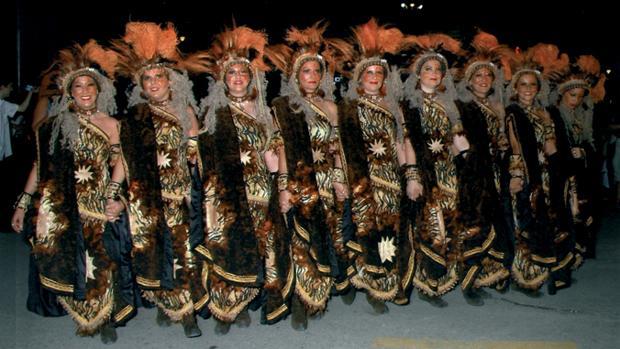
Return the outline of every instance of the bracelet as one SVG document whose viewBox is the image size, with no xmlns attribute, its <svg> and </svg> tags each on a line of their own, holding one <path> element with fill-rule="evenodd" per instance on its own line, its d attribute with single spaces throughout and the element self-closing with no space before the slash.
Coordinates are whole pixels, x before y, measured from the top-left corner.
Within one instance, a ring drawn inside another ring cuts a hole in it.
<svg viewBox="0 0 620 349">
<path fill-rule="evenodd" d="M 333 181 L 337 183 L 346 183 L 345 174 L 343 169 L 338 167 L 334 167 L 333 170 Z"/>
<path fill-rule="evenodd" d="M 277 181 L 278 191 L 281 192 L 287 190 L 288 186 L 288 173 L 280 173 L 282 174 L 278 174 Z"/>
<path fill-rule="evenodd" d="M 121 186 L 121 183 L 113 181 L 110 181 L 106 187 L 105 196 L 106 199 L 117 200 L 119 199 L 119 194 Z"/>
<path fill-rule="evenodd" d="M 30 206 L 32 199 L 32 194 L 22 191 L 18 196 L 14 205 L 13 206 L 14 209 L 21 208 L 25 210 Z"/>
<path fill-rule="evenodd" d="M 417 164 L 408 164 L 403 167 L 405 167 L 404 172 L 404 176 L 407 181 L 416 181 L 421 182 L 421 178 Z"/>
</svg>

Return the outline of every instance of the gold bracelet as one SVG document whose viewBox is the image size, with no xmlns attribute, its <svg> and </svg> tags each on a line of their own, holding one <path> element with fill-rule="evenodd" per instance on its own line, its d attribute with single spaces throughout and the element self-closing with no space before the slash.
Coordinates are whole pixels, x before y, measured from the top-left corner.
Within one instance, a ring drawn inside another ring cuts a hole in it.
<svg viewBox="0 0 620 349">
<path fill-rule="evenodd" d="M 14 209 L 21 208 L 25 210 L 30 206 L 32 199 L 32 194 L 22 191 L 18 196 L 16 201 L 13 207 Z"/>
<path fill-rule="evenodd" d="M 337 183 L 342 183 L 342 184 L 346 183 L 346 181 L 345 174 L 343 169 L 338 167 L 334 167 L 333 170 L 333 181 Z"/>
<path fill-rule="evenodd" d="M 117 200 L 118 200 L 120 191 L 121 183 L 119 183 L 114 181 L 110 181 L 107 186 L 106 188 L 105 195 L 106 199 Z"/>
<path fill-rule="evenodd" d="M 288 173 L 280 173 L 277 178 L 277 182 L 278 190 L 279 192 L 287 190 L 288 186 Z"/>
<path fill-rule="evenodd" d="M 407 181 L 416 181 L 421 182 L 421 178 L 418 167 L 416 164 L 407 164 L 409 165 L 405 165 L 405 167 L 404 176 Z"/>
</svg>

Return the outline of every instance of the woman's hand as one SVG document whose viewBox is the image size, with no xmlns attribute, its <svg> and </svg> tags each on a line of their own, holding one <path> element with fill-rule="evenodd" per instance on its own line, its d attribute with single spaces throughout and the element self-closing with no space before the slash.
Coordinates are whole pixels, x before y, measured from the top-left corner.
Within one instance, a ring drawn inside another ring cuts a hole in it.
<svg viewBox="0 0 620 349">
<path fill-rule="evenodd" d="M 469 142 L 465 136 L 460 134 L 456 134 L 453 138 L 453 145 L 456 151 L 456 154 L 469 150 L 470 146 Z"/>
<path fill-rule="evenodd" d="M 347 187 L 344 183 L 334 182 L 333 183 L 333 187 L 336 195 L 337 201 L 341 202 L 349 198 L 349 192 Z"/>
<path fill-rule="evenodd" d="M 282 213 L 287 213 L 291 208 L 292 207 L 290 199 L 291 199 L 292 195 L 288 190 L 283 190 L 279 192 L 279 201 L 280 209 Z"/>
<path fill-rule="evenodd" d="M 511 194 L 515 194 L 523 190 L 523 186 L 524 182 L 522 178 L 517 177 L 513 177 L 510 181 L 509 188 Z"/>
<path fill-rule="evenodd" d="M 11 226 L 13 230 L 17 233 L 21 233 L 23 229 L 23 225 L 25 214 L 25 210 L 21 208 L 17 207 L 15 211 L 11 220 Z"/>
<path fill-rule="evenodd" d="M 118 220 L 124 209 L 124 204 L 120 201 L 113 200 L 108 198 L 105 209 L 105 213 L 106 217 L 109 222 L 114 222 Z"/>
<path fill-rule="evenodd" d="M 416 180 L 408 180 L 407 182 L 406 193 L 409 199 L 413 201 L 415 201 L 422 196 L 423 192 L 423 188 L 421 184 Z"/>
</svg>

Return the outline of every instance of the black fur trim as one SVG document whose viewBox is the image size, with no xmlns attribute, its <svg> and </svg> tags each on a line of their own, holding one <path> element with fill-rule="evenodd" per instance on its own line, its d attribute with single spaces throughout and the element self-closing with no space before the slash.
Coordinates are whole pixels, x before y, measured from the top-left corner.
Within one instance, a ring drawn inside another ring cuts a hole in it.
<svg viewBox="0 0 620 349">
<path fill-rule="evenodd" d="M 233 121 L 231 112 L 228 107 L 217 109 L 215 130 L 213 134 L 204 133 L 200 135 L 199 144 L 204 171 L 203 178 L 203 183 L 208 183 L 212 177 L 217 178 L 216 191 L 221 203 L 217 209 L 221 214 L 233 216 L 231 225 L 224 228 L 222 244 L 207 241 L 206 233 L 203 245 L 210 253 L 213 264 L 218 266 L 226 272 L 231 274 L 256 277 L 256 282 L 245 283 L 232 280 L 227 281 L 240 286 L 251 287 L 260 286 L 263 267 L 258 244 L 257 233 L 254 229 L 245 188 L 243 173 L 243 166 L 240 159 L 239 145 L 236 128 Z"/>
<path fill-rule="evenodd" d="M 150 216 L 157 224 L 152 226 L 148 227 L 147 237 L 148 241 L 147 247 L 143 249 L 134 249 L 133 258 L 133 265 L 136 276 L 150 280 L 159 281 L 163 288 L 172 288 L 172 279 L 171 270 L 166 260 L 166 236 L 168 229 L 162 209 L 163 203 L 161 196 L 161 183 L 159 177 L 159 169 L 157 163 L 157 151 L 156 136 L 150 108 L 145 104 L 140 104 L 131 110 L 128 116 L 121 121 L 121 131 L 120 136 L 124 159 L 127 165 L 127 175 L 129 179 L 128 190 L 132 197 L 130 205 L 134 204 L 137 200 L 141 200 L 140 209 L 145 216 Z"/>
</svg>

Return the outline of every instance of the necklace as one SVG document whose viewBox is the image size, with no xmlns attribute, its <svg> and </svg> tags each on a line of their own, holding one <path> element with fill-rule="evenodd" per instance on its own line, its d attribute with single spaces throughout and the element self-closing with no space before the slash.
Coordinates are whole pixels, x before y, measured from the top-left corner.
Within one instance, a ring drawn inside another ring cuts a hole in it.
<svg viewBox="0 0 620 349">
<path fill-rule="evenodd" d="M 243 96 L 240 97 L 227 94 L 227 96 L 231 101 L 236 103 L 241 104 L 249 99 L 249 95 L 247 94 Z"/>
<path fill-rule="evenodd" d="M 157 101 L 149 100 L 149 102 L 148 103 L 153 106 L 160 107 L 162 108 L 168 106 L 170 99 L 166 99 L 162 101 Z"/>
<path fill-rule="evenodd" d="M 361 96 L 368 100 L 377 104 L 382 102 L 384 97 L 379 94 L 364 94 Z"/>
<path fill-rule="evenodd" d="M 423 96 L 423 98 L 433 100 L 435 99 L 437 95 L 436 92 L 431 92 L 429 93 L 422 90 Z"/>
<path fill-rule="evenodd" d="M 74 108 L 76 115 L 80 118 L 85 120 L 90 121 L 91 117 L 100 111 L 95 107 L 87 110 L 74 106 Z"/>
</svg>

